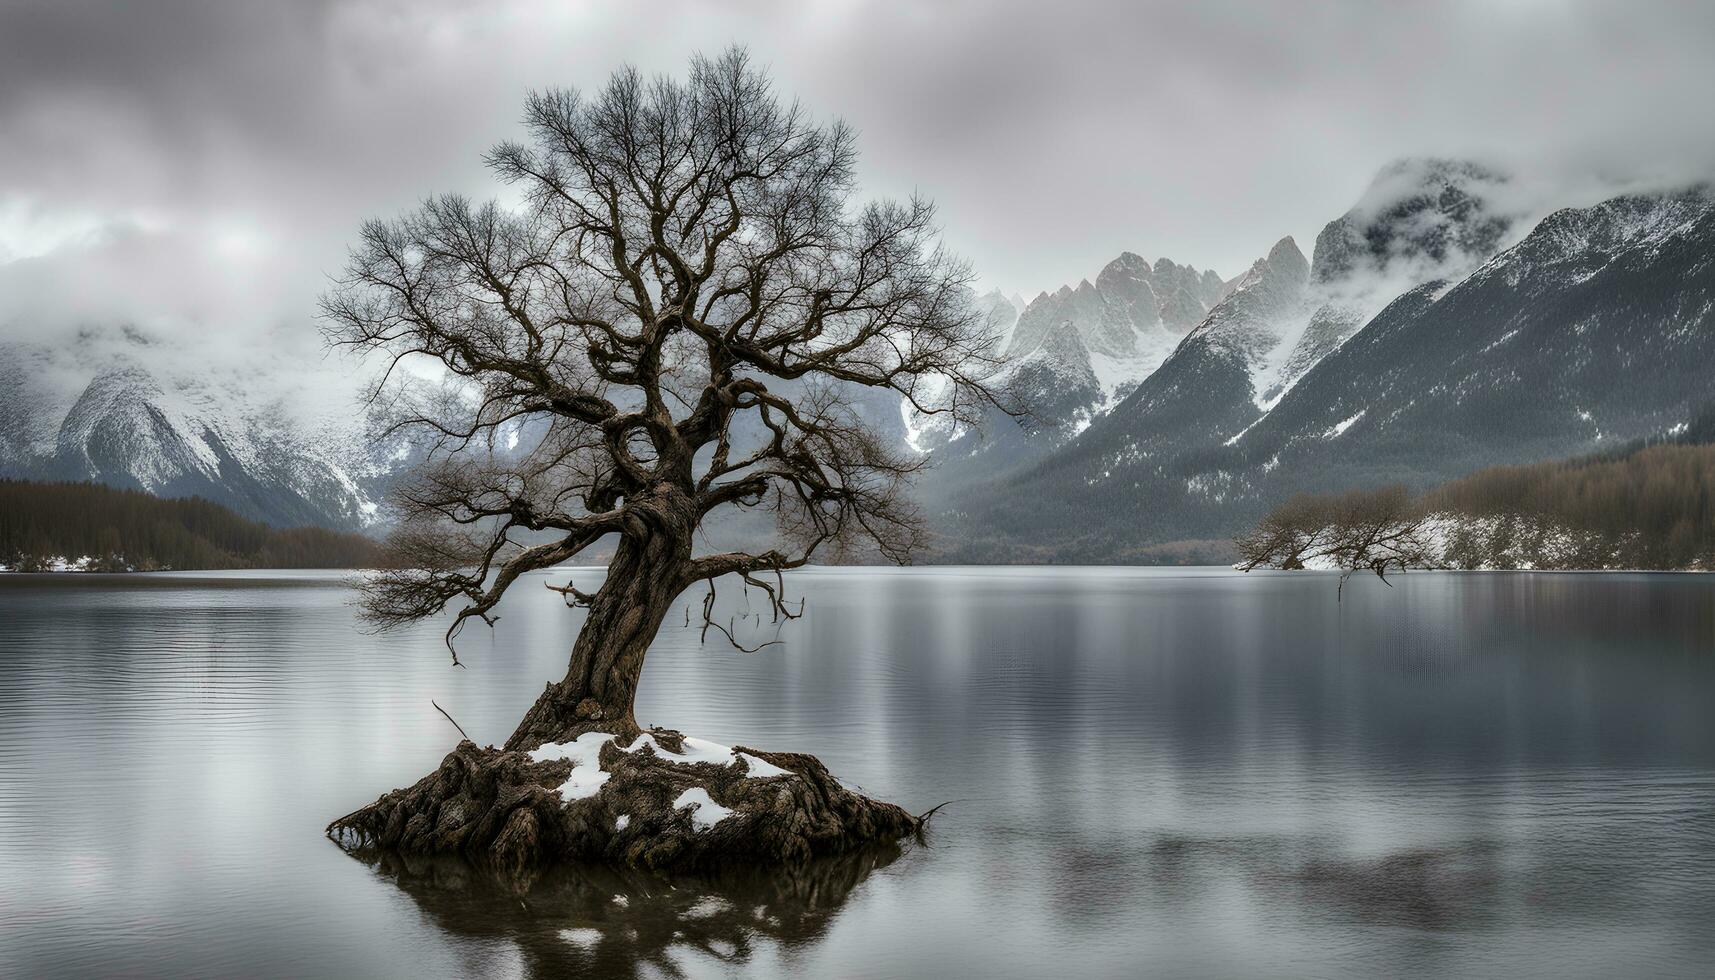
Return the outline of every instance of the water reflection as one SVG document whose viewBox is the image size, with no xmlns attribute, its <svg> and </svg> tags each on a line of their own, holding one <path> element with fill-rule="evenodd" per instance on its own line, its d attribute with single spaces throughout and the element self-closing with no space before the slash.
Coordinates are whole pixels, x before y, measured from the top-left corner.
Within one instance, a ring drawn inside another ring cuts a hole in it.
<svg viewBox="0 0 1715 980">
<path fill-rule="evenodd" d="M 1372 857 L 1345 856 L 1332 842 L 1309 837 L 1206 838 L 1166 836 L 1158 840 L 1149 855 L 1148 875 L 1162 887 L 1183 891 L 1227 873 L 1241 877 L 1250 888 L 1274 893 L 1277 899 L 1321 908 L 1328 915 L 1351 923 L 1435 931 L 1461 930 L 1493 926 L 1501 906 L 1501 891 L 1508 879 L 1501 842 L 1489 840 L 1460 841 L 1431 847 L 1420 847 Z"/>
<path fill-rule="evenodd" d="M 564 660 L 579 618 L 532 581 L 503 603 L 497 629 L 467 634 L 463 671 L 449 669 L 436 623 L 385 638 L 359 633 L 337 576 L 0 579 L 0 976 L 516 976 L 570 970 L 765 976 L 1209 976 L 1702 976 L 1715 946 L 1715 576 L 1407 574 L 1391 587 L 1355 578 L 1339 603 L 1328 577 L 1173 570 L 813 570 L 788 580 L 808 612 L 756 655 L 701 643 L 676 613 L 653 649 L 640 691 L 638 717 L 725 743 L 814 752 L 846 781 L 917 812 L 947 800 L 927 848 L 802 878 L 708 885 L 590 874 L 537 882 L 523 896 L 453 867 L 355 863 L 320 836 L 326 821 L 432 770 L 459 736 L 430 704 L 437 700 L 480 742 L 500 741 Z M 578 569 L 536 577 L 592 588 L 599 573 Z M 736 621 L 747 613 L 742 589 L 722 589 L 722 610 Z"/>
<path fill-rule="evenodd" d="M 521 952 L 523 973 L 529 977 L 613 976 L 685 976 L 692 957 L 698 966 L 741 970 L 765 942 L 789 959 L 796 948 L 824 939 L 850 894 L 873 872 L 894 862 L 902 853 L 898 846 L 885 846 L 782 869 L 730 869 L 714 875 L 668 876 L 631 869 L 569 866 L 533 874 L 525 879 L 476 867 L 455 859 L 425 859 L 376 854 L 367 859 L 378 874 L 403 890 L 438 927 L 455 936 L 510 942 Z"/>
</svg>

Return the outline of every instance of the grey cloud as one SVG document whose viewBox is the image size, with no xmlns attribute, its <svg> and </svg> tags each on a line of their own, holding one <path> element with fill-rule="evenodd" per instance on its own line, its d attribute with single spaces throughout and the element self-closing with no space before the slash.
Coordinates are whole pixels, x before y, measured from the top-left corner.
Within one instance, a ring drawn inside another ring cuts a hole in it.
<svg viewBox="0 0 1715 980">
<path fill-rule="evenodd" d="M 1715 156 L 1715 6 L 1521 0 L 1504 3 L 865 3 L 635 4 L 330 2 L 24 0 L 0 8 L 0 225 L 0 262 L 15 259 L 0 280 L 0 330 L 17 335 L 110 316 L 137 320 L 155 331 L 271 337 L 310 331 L 314 295 L 363 216 L 393 213 L 433 190 L 490 193 L 479 154 L 514 131 L 521 97 L 529 87 L 597 85 L 619 61 L 678 72 L 689 53 L 741 41 L 814 111 L 847 118 L 862 130 L 867 189 L 893 195 L 919 190 L 939 201 L 949 237 L 988 281 L 1029 294 L 1092 274 L 1123 248 L 1237 274 L 1285 233 L 1306 241 L 1354 201 L 1383 162 L 1406 154 L 1473 155 L 1555 184 L 1587 187 L 1592 173 L 1635 179 L 1710 174 Z"/>
</svg>

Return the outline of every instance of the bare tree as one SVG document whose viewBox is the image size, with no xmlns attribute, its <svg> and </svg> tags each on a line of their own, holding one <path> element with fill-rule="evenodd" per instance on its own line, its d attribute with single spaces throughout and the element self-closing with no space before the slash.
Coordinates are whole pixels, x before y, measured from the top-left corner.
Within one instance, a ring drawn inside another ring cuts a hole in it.
<svg viewBox="0 0 1715 980">
<path fill-rule="evenodd" d="M 942 249 L 927 201 L 854 203 L 855 134 L 779 100 L 741 49 L 695 60 L 685 81 L 618 71 L 598 93 L 533 93 L 524 110 L 529 140 L 497 146 L 486 158 L 495 175 L 522 194 L 520 208 L 437 196 L 403 219 L 366 223 L 344 279 L 323 301 L 333 343 L 386 356 L 391 367 L 410 357 L 434 359 L 460 387 L 459 396 L 411 409 L 402 423 L 427 428 L 438 440 L 430 464 L 398 494 L 404 520 L 388 545 L 396 567 L 367 586 L 366 612 L 383 627 L 425 618 L 458 604 L 447 642 L 469 618 L 492 622 L 494 606 L 521 575 L 571 561 L 604 537 L 618 536 L 605 580 L 592 592 L 558 586 L 568 603 L 589 609 L 563 679 L 547 688 L 506 744 L 526 749 L 600 723 L 605 731 L 636 730 L 632 704 L 646 650 L 676 597 L 694 585 L 739 575 L 787 616 L 779 572 L 864 547 L 903 563 L 922 539 L 922 526 L 904 491 L 922 461 L 880 441 L 850 405 L 854 388 L 889 389 L 922 413 L 945 413 L 973 425 L 993 398 L 999 340 L 969 304 L 968 268 Z M 701 524 L 734 507 L 771 511 L 780 536 L 768 549 L 696 555 L 692 543 Z M 501 428 L 529 418 L 545 424 L 546 437 L 520 460 L 502 463 L 488 448 Z"/>
<path fill-rule="evenodd" d="M 1322 561 L 1341 571 L 1339 594 L 1351 573 L 1362 570 L 1373 571 L 1385 584 L 1389 571 L 1445 567 L 1446 562 L 1434 537 L 1431 516 L 1413 501 L 1404 486 L 1390 486 L 1375 490 L 1358 490 L 1330 498 L 1299 494 L 1266 515 L 1254 530 L 1234 540 L 1240 556 L 1238 567 L 1246 572 L 1259 567 L 1302 570 L 1309 562 Z"/>
<path fill-rule="evenodd" d="M 1328 499 L 1308 494 L 1298 494 L 1265 515 L 1253 530 L 1236 538 L 1234 544 L 1240 556 L 1238 567 L 1246 572 L 1262 566 L 1283 569 L 1303 569 L 1307 558 L 1318 555 L 1328 545 L 1327 536 L 1334 523 Z"/>
<path fill-rule="evenodd" d="M 1353 571 L 1372 570 L 1385 584 L 1388 571 L 1404 571 L 1410 568 L 1435 568 L 1443 565 L 1429 531 L 1429 516 L 1414 504 L 1405 486 L 1394 485 L 1371 491 L 1352 491 L 1335 499 L 1332 506 L 1334 524 L 1326 536 L 1328 543 L 1323 552 L 1342 570 L 1340 589 Z"/>
</svg>

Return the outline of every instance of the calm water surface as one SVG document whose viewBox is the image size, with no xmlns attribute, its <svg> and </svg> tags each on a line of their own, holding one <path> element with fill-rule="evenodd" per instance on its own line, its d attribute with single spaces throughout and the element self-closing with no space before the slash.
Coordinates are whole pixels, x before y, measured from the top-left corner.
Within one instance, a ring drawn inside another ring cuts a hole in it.
<svg viewBox="0 0 1715 980">
<path fill-rule="evenodd" d="M 530 581 L 517 585 L 493 634 L 467 630 L 460 671 L 449 667 L 436 624 L 382 638 L 360 634 L 339 576 L 315 573 L 0 578 L 0 977 L 671 976 L 1706 976 L 1715 957 L 1715 576 L 1414 574 L 1389 587 L 1355 579 L 1338 604 L 1330 577 L 1173 570 L 811 570 L 788 581 L 808 602 L 807 615 L 759 654 L 700 644 L 677 611 L 650 655 L 638 718 L 729 743 L 814 752 L 851 784 L 919 811 L 949 799 L 926 844 L 765 877 L 693 883 L 600 872 L 554 875 L 521 896 L 455 865 L 369 866 L 321 837 L 326 821 L 430 771 L 458 737 L 429 701 L 435 699 L 481 742 L 501 741 L 547 680 L 559 677 L 580 616 Z M 721 609 L 751 639 L 773 639 L 773 625 L 745 621 L 745 597 L 725 588 Z M 600 573 L 577 569 L 538 578 L 592 585 Z"/>
</svg>

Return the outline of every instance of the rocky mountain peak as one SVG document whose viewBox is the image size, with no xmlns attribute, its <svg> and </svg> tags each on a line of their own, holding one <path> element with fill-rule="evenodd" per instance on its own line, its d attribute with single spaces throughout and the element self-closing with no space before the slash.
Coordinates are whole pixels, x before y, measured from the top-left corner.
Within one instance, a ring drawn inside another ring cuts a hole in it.
<svg viewBox="0 0 1715 980">
<path fill-rule="evenodd" d="M 1071 322 L 1063 322 L 1050 330 L 1039 351 L 1045 358 L 1065 365 L 1081 374 L 1089 372 L 1089 352 L 1077 328 Z"/>
<path fill-rule="evenodd" d="M 1022 311 L 1007 354 L 1015 358 L 1027 356 L 1041 346 L 1050 330 L 1064 323 L 1074 324 L 1089 355 L 1124 361 L 1144 360 L 1135 370 L 1128 368 L 1121 373 L 1141 375 L 1167 355 L 1177 336 L 1198 323 L 1225 290 L 1219 276 L 1163 259 L 1152 265 L 1140 255 L 1128 250 L 1105 265 L 1093 282 L 1087 278 L 1040 295 Z"/>
<path fill-rule="evenodd" d="M 1302 280 L 1308 277 L 1310 269 L 1309 262 L 1300 249 L 1292 236 L 1286 236 L 1274 245 L 1265 260 L 1269 275 L 1279 276 L 1294 280 Z"/>
<path fill-rule="evenodd" d="M 992 289 L 987 292 L 975 297 L 972 302 L 973 309 L 982 317 L 989 332 L 993 335 L 1004 339 L 1009 337 L 1015 326 L 1022 309 L 998 289 Z"/>
<path fill-rule="evenodd" d="M 59 430 L 57 447 L 61 462 L 80 477 L 122 486 L 133 485 L 158 494 L 191 479 L 217 479 L 223 457 L 229 454 L 219 438 L 183 398 L 170 398 L 152 374 L 136 364 L 122 363 L 96 374 L 71 408 Z"/>
<path fill-rule="evenodd" d="M 1230 304 L 1254 302 L 1245 298 L 1263 291 L 1287 288 L 1302 288 L 1309 277 L 1310 264 L 1290 235 L 1275 244 L 1267 255 L 1254 261 L 1251 267 L 1238 282 L 1233 291 L 1211 314 L 1211 321 L 1218 321 L 1222 308 Z"/>
<path fill-rule="evenodd" d="M 1139 256 L 1128 252 L 1109 262 L 1099 273 L 1095 281 L 1099 289 L 1124 282 L 1149 282 L 1152 276 L 1150 264 Z"/>
<path fill-rule="evenodd" d="M 1532 188 L 1505 189 L 1493 171 L 1452 161 L 1418 161 L 1390 167 L 1359 203 L 1319 235 L 1313 264 L 1291 239 L 1282 239 L 1250 269 L 1162 365 L 1067 443 L 987 489 L 960 486 L 959 519 L 1007 530 L 1021 547 L 1061 547 L 1068 539 L 1093 542 L 1080 556 L 1110 561 L 1132 546 L 1231 534 L 1292 493 L 1337 491 L 1392 478 L 1432 484 L 1498 461 L 1566 457 L 1686 428 L 1712 401 L 1708 377 L 1715 360 L 1715 201 L 1706 189 L 1625 195 L 1542 217 L 1505 250 L 1489 250 L 1527 227 L 1515 202 L 1529 198 Z"/>
</svg>

